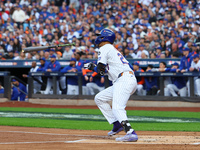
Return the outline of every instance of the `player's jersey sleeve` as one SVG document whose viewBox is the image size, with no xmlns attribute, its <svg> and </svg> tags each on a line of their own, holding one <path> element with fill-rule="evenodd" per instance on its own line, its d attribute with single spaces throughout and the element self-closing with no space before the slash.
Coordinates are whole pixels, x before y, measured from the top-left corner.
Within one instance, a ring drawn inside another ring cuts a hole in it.
<svg viewBox="0 0 200 150">
<path fill-rule="evenodd" d="M 107 47 L 103 47 L 105 48 L 100 48 L 98 54 L 98 60 L 97 64 L 100 63 L 107 65 L 108 54 L 109 50 Z"/>
<path fill-rule="evenodd" d="M 195 65 L 193 61 L 192 62 L 190 67 L 192 68 L 195 68 Z"/>
</svg>

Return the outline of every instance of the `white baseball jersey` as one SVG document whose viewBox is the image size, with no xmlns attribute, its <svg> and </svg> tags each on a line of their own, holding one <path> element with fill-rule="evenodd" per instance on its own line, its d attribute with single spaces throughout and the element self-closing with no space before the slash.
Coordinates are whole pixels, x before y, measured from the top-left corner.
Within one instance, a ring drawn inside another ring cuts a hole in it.
<svg viewBox="0 0 200 150">
<path fill-rule="evenodd" d="M 109 80 L 115 82 L 118 77 L 120 73 L 130 71 L 134 71 L 130 68 L 129 63 L 123 56 L 114 46 L 110 44 L 107 44 L 103 46 L 99 49 L 98 56 L 98 63 L 102 63 L 106 65 L 106 69 L 108 72 L 108 76 Z"/>
<path fill-rule="evenodd" d="M 113 81 L 113 85 L 105 89 L 98 93 L 95 97 L 95 101 L 97 105 L 103 114 L 104 116 L 110 124 L 114 123 L 115 121 L 119 121 L 120 123 L 123 121 L 128 120 L 125 108 L 128 100 L 131 94 L 132 94 L 136 91 L 137 87 L 137 82 L 135 76 L 129 71 L 133 72 L 133 71 L 130 67 L 128 62 L 114 46 L 110 44 L 106 44 L 99 49 L 98 59 L 98 63 L 102 63 L 106 65 L 106 68 L 108 72 L 108 76 L 111 81 Z M 108 101 L 112 101 L 112 109 L 108 102 Z M 119 74 L 122 73 L 123 71 L 123 75 L 119 77 Z"/>
<path fill-rule="evenodd" d="M 192 68 L 197 69 L 199 70 L 200 68 L 200 60 L 196 63 L 193 62 L 195 61 L 192 61 L 191 66 Z"/>
<path fill-rule="evenodd" d="M 34 93 L 35 93 L 39 92 L 41 88 L 41 84 L 40 84 L 36 81 L 35 80 L 33 81 L 34 89 L 33 88 Z M 35 68 L 31 68 L 30 71 L 31 72 L 37 72 L 37 71 L 39 67 L 37 65 Z M 37 77 L 33 77 L 39 80 L 41 83 L 42 81 L 42 80 L 40 76 L 35 76 Z M 27 87 L 28 89 L 28 86 Z"/>
<path fill-rule="evenodd" d="M 192 68 L 199 70 L 200 68 L 200 60 L 196 63 L 193 62 L 195 61 L 192 61 L 191 65 L 191 69 Z M 198 78 L 199 77 L 194 77 L 194 80 Z"/>
<path fill-rule="evenodd" d="M 200 87 L 200 78 L 196 77 L 194 77 L 194 94 L 198 95 L 199 97 L 200 95 L 200 89 L 199 91 Z M 199 70 L 200 68 L 200 60 L 196 63 L 193 62 L 195 61 L 192 61 L 191 65 L 191 69 L 192 68 Z M 190 81 L 188 81 L 187 84 L 188 92 L 188 96 L 190 96 Z"/>
<path fill-rule="evenodd" d="M 39 67 L 37 65 L 35 68 L 31 68 L 30 71 L 31 72 L 37 72 L 37 71 Z M 41 77 L 39 75 L 38 77 L 34 77 L 36 78 L 40 81 L 42 82 Z M 36 81 L 35 80 L 35 82 L 36 82 Z"/>
</svg>

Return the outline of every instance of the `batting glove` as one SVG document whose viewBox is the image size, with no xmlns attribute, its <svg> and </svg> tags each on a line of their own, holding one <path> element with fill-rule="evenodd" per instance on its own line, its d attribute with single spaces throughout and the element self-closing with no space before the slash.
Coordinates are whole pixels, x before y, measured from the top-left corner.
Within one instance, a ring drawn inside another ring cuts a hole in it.
<svg viewBox="0 0 200 150">
<path fill-rule="evenodd" d="M 84 64 L 84 67 L 85 69 L 94 70 L 94 68 L 97 66 L 93 63 L 92 62 Z"/>
</svg>

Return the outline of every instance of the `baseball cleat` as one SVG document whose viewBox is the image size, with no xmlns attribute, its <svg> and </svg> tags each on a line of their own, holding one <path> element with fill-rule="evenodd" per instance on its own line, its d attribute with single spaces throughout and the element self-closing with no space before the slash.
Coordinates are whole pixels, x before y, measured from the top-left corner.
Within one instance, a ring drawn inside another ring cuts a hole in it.
<svg viewBox="0 0 200 150">
<path fill-rule="evenodd" d="M 121 127 L 116 131 L 110 130 L 112 131 L 108 132 L 108 136 L 112 136 L 122 131 L 123 129 L 123 127 Z"/>
<path fill-rule="evenodd" d="M 131 134 L 126 134 L 125 136 L 114 139 L 117 141 L 126 142 L 135 142 L 139 139 L 138 138 L 137 134 L 133 131 Z"/>
</svg>

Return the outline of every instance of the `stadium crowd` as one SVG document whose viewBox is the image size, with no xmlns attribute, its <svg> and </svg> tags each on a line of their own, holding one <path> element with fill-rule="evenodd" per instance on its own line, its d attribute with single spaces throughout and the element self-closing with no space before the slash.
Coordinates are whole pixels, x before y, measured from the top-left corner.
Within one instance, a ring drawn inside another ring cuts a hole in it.
<svg viewBox="0 0 200 150">
<path fill-rule="evenodd" d="M 75 42 L 77 46 L 70 48 L 64 48 L 52 49 L 59 59 L 70 59 L 74 51 L 81 51 L 85 52 L 84 58 L 89 58 L 94 57 L 94 45 L 95 33 L 99 33 L 101 29 L 106 28 L 112 29 L 116 34 L 116 38 L 115 45 L 118 50 L 123 53 L 126 58 L 173 58 L 182 57 L 182 51 L 184 47 L 188 47 L 192 51 L 198 52 L 199 48 L 195 43 L 200 42 L 199 32 L 200 18 L 200 0 L 194 1 L 196 0 L 187 1 L 189 0 L 163 0 L 159 1 L 153 0 L 129 0 L 121 1 L 120 6 L 118 1 L 100 3 L 93 1 L 85 2 L 74 0 L 67 4 L 64 0 L 61 4 L 57 4 L 52 0 L 41 0 L 2 0 L 0 3 L 0 46 L 1 44 L 0 51 L 1 59 L 38 59 L 45 56 L 49 58 L 50 50 L 43 51 L 24 54 L 22 51 L 23 48 L 31 46 L 44 46 Z"/>
<path fill-rule="evenodd" d="M 158 70 L 154 69 L 153 66 L 148 66 L 146 71 L 162 71 L 172 72 L 199 71 L 199 68 L 194 66 L 190 70 L 193 61 L 198 63 L 200 47 L 200 0 L 142 0 L 104 1 L 85 1 L 73 0 L 69 1 L 39 0 L 2 0 L 0 3 L 0 60 L 8 59 L 21 60 L 50 60 L 51 58 L 62 59 L 66 59 L 70 60 L 74 58 L 79 62 L 76 57 L 77 54 L 80 54 L 81 59 L 88 59 L 97 58 L 97 53 L 98 49 L 95 48 L 94 41 L 97 38 L 95 33 L 99 33 L 104 27 L 113 30 L 117 36 L 114 44 L 117 50 L 123 54 L 125 58 L 130 59 L 138 58 L 143 59 L 150 58 L 154 59 L 159 58 L 181 58 L 181 64 L 173 64 L 171 69 L 165 70 L 166 64 L 161 65 Z M 185 97 L 186 83 L 181 81 L 173 80 L 173 85 L 177 83 L 176 88 L 171 85 L 172 82 L 166 83 L 165 90 L 171 92 L 165 95 L 170 95 L 177 96 L 175 90 L 180 95 Z M 77 44 L 72 47 L 59 47 L 55 49 L 48 49 L 43 51 L 28 53 L 23 53 L 21 49 L 31 46 L 42 46 L 57 45 L 65 43 L 73 43 Z M 150 89 L 146 87 L 148 95 L 155 95 L 158 90 L 157 79 L 149 78 L 138 79 L 143 82 L 138 84 L 151 82 Z M 135 71 L 141 70 L 136 61 L 133 65 Z M 140 85 L 138 95 L 144 95 Z M 181 86 L 177 82 L 184 83 Z M 73 67 L 68 69 L 74 71 Z M 185 90 L 178 91 L 183 88 Z M 200 96 L 197 92 L 196 95 Z M 174 89 L 174 91 L 169 90 Z"/>
</svg>

